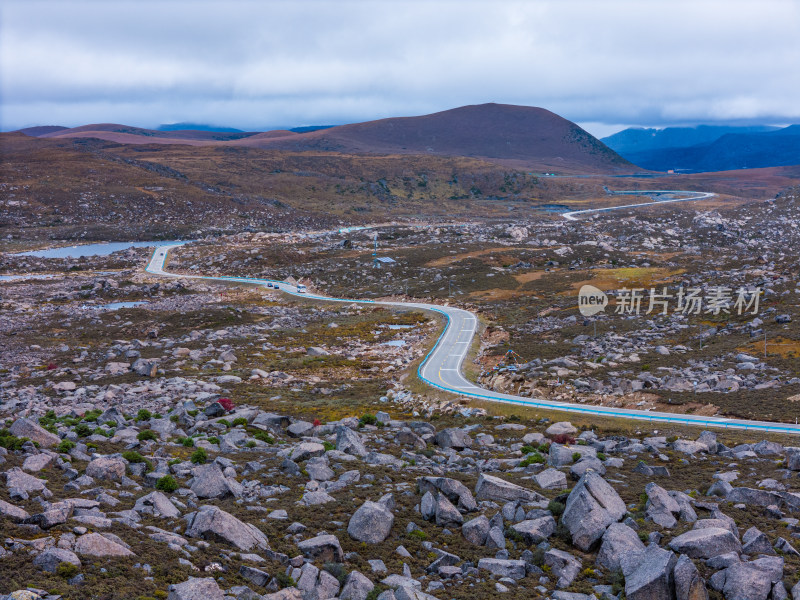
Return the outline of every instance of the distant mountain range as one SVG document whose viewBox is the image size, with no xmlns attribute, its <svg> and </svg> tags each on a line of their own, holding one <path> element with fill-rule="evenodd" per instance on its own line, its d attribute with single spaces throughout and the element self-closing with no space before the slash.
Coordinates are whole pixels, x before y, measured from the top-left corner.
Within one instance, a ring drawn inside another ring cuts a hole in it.
<svg viewBox="0 0 800 600">
<path fill-rule="evenodd" d="M 239 146 L 282 151 L 385 155 L 395 154 L 473 157 L 536 171 L 608 173 L 633 173 L 641 170 L 575 124 L 543 108 L 496 104 L 492 103 L 458 108 L 418 117 L 400 117 L 332 127 L 320 126 L 263 132 L 222 131 L 205 125 L 203 129 L 186 130 L 171 128 L 193 126 L 187 123 L 161 127 L 155 130 L 116 124 L 96 124 L 73 128 L 39 127 L 20 130 L 24 134 L 47 138 L 96 138 L 124 144 L 173 144 Z"/>
<path fill-rule="evenodd" d="M 800 164 L 800 125 L 794 125 L 784 128 L 766 126 L 734 127 L 700 125 L 692 128 L 667 128 L 662 130 L 634 128 L 624 130 L 602 140 L 608 146 L 633 163 L 646 169 L 660 171 L 701 172 L 784 166 Z"/>
</svg>

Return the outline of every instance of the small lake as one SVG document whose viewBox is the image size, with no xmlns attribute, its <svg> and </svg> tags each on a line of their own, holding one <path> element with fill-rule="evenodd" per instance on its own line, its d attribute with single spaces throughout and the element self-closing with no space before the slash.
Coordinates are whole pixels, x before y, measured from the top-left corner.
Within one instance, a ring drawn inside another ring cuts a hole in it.
<svg viewBox="0 0 800 600">
<path fill-rule="evenodd" d="M 81 308 L 87 309 L 108 310 L 117 310 L 125 308 L 131 308 L 149 304 L 149 302 L 145 301 L 125 301 L 119 302 L 110 303 L 103 305 L 85 305 Z"/>
<path fill-rule="evenodd" d="M 0 275 L 0 282 L 7 281 L 7 282 L 16 281 L 36 279 L 40 280 L 45 279 L 50 279 L 56 276 L 53 274 L 25 274 L 21 275 Z"/>
<path fill-rule="evenodd" d="M 414 327 L 413 325 L 390 324 L 389 324 L 387 328 L 394 330 L 406 329 L 410 329 Z"/>
<path fill-rule="evenodd" d="M 147 241 L 143 242 L 109 242 L 72 246 L 24 252 L 15 254 L 15 256 L 30 256 L 42 258 L 74 258 L 96 256 L 106 256 L 118 251 L 130 248 L 149 247 L 156 247 L 168 245 L 189 243 L 187 241 Z"/>
<path fill-rule="evenodd" d="M 406 342 L 403 340 L 393 340 L 382 343 L 381 345 L 386 346 L 396 347 L 400 347 L 405 346 Z"/>
</svg>

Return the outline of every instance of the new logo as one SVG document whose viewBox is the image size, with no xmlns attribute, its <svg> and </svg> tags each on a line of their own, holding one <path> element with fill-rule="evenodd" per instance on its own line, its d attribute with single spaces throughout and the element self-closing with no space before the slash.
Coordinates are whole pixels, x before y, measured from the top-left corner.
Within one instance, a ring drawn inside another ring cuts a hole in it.
<svg viewBox="0 0 800 600">
<path fill-rule="evenodd" d="M 609 302 L 607 294 L 593 285 L 584 285 L 579 289 L 578 300 L 578 306 L 580 313 L 584 316 L 592 316 L 603 311 Z"/>
</svg>

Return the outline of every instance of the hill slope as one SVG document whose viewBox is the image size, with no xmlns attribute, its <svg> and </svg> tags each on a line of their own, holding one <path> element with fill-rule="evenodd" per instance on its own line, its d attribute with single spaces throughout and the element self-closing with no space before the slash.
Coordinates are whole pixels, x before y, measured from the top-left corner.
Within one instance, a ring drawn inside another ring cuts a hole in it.
<svg viewBox="0 0 800 600">
<path fill-rule="evenodd" d="M 97 138 L 124 144 L 158 143 L 168 144 L 243 146 L 264 149 L 299 152 L 308 151 L 375 155 L 398 154 L 472 157 L 530 170 L 553 171 L 564 173 L 632 173 L 640 170 L 575 124 L 543 108 L 494 104 L 463 107 L 423 116 L 391 118 L 297 133 L 289 131 L 263 132 L 160 131 L 115 124 L 96 124 L 44 132 L 38 137 L 59 138 Z"/>
<path fill-rule="evenodd" d="M 483 104 L 463 107 L 423 116 L 392 118 L 334 127 L 267 142 L 254 139 L 240 140 L 237 145 L 297 151 L 331 151 L 352 154 L 430 154 L 442 156 L 463 156 L 510 162 L 559 170 L 585 170 L 597 172 L 637 171 L 634 166 L 575 124 L 543 108 L 493 104 Z"/>
</svg>

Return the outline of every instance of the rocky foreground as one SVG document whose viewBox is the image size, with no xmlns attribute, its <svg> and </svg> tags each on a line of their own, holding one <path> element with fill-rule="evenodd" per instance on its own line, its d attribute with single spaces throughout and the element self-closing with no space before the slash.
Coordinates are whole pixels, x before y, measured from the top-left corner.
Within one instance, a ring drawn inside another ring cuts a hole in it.
<svg viewBox="0 0 800 600">
<path fill-rule="evenodd" d="M 587 600 L 591 598 L 773 600 L 800 597 L 797 581 L 800 493 L 792 492 L 800 466 L 800 450 L 768 441 L 727 447 L 706 431 L 698 439 L 603 437 L 565 423 L 526 425 L 491 418 L 461 427 L 435 428 L 435 421 L 396 421 L 383 412 L 321 425 L 220 400 L 199 409 L 192 401 L 179 402 L 165 415 L 125 414 L 115 407 L 95 413 L 51 412 L 39 418 L 19 417 L 0 433 L 3 486 L 0 490 L 0 524 L 4 532 L 0 555 L 0 591 L 8 598 L 167 598 L 171 600 L 248 599 L 349 600 L 507 597 Z M 88 421 L 114 427 L 114 436 L 101 446 L 78 434 Z M 672 490 L 670 469 L 697 470 L 697 489 Z M 99 583 L 123 572 L 131 588 L 110 590 Z"/>
</svg>

